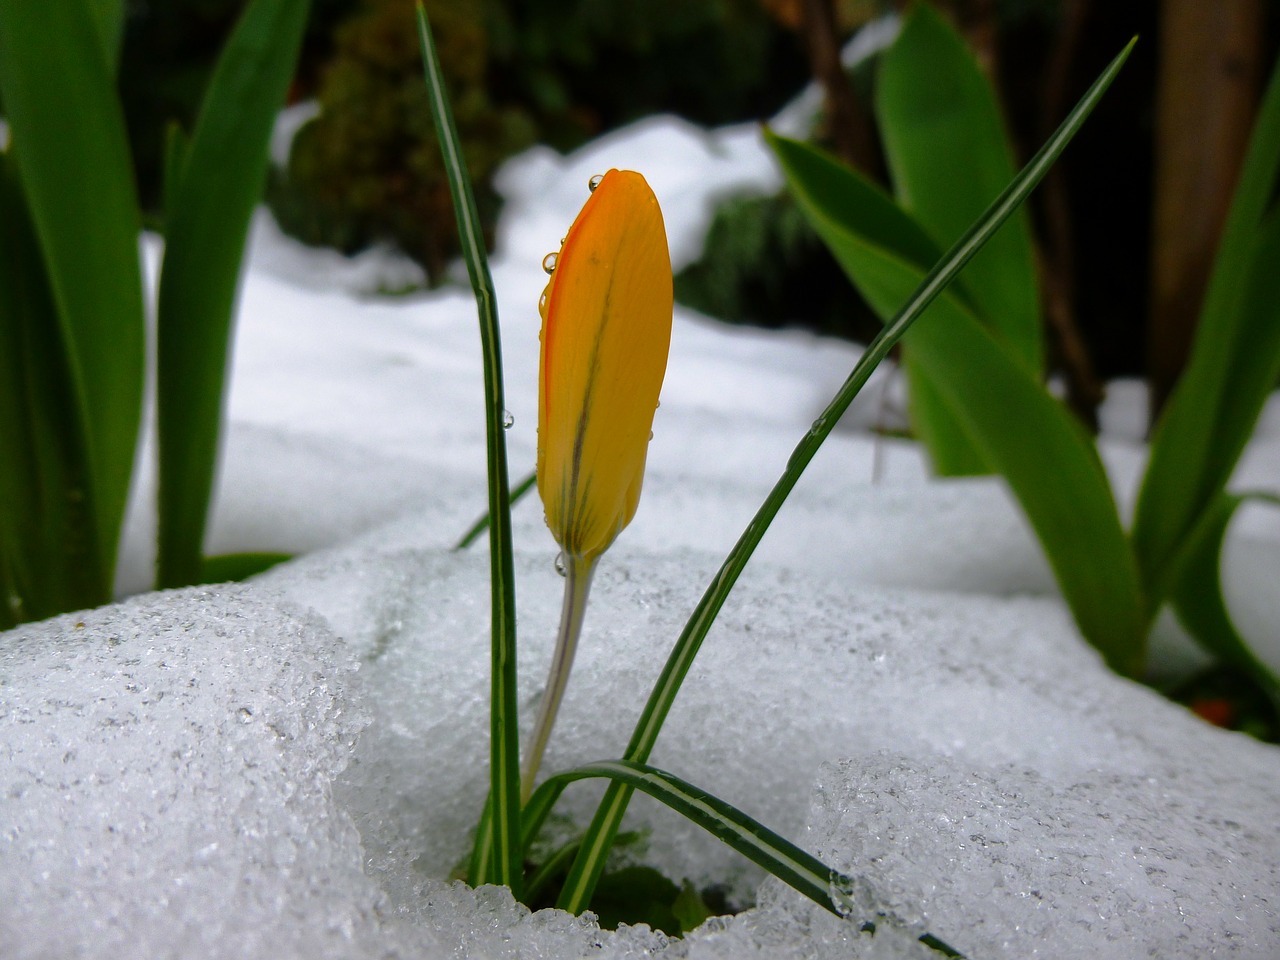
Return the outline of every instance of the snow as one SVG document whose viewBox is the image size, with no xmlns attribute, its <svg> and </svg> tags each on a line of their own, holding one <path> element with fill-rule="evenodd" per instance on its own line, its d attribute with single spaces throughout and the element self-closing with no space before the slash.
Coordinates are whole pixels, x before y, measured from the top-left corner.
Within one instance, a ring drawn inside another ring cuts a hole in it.
<svg viewBox="0 0 1280 960">
<path fill-rule="evenodd" d="M 0 955 L 7 957 L 375 958 L 934 957 L 914 940 L 926 928 L 974 958 L 1273 958 L 1280 950 L 1280 751 L 1211 727 L 1142 686 L 1112 676 L 1078 636 L 1026 526 L 999 480 L 931 481 L 914 445 L 869 435 L 885 384 L 878 377 L 811 465 L 712 630 L 670 717 L 652 760 L 740 807 L 856 878 L 846 897 L 855 919 L 885 914 L 875 938 L 782 887 L 664 809 L 637 798 L 630 824 L 653 827 L 642 857 L 674 877 L 721 884 L 755 907 L 675 941 L 641 926 L 611 932 L 554 910 L 531 914 L 496 887 L 473 891 L 446 878 L 464 856 L 485 789 L 488 599 L 485 549 L 448 549 L 485 507 L 481 371 L 473 301 L 464 289 L 377 298 L 415 278 L 413 266 L 381 250 L 351 262 L 294 246 L 260 216 L 242 297 L 224 462 L 208 550 L 287 549 L 302 555 L 248 584 L 151 593 L 0 634 Z M 706 583 L 857 356 L 856 347 L 793 332 L 729 330 L 680 309 L 640 512 L 599 568 L 581 648 L 545 769 L 618 755 L 665 655 Z M 493 270 L 502 314 L 513 479 L 532 467 L 536 436 L 537 298 L 546 279 L 539 266 L 585 198 L 588 177 L 613 165 L 643 170 L 663 205 L 677 264 L 695 255 L 714 199 L 736 189 L 773 190 L 779 181 L 753 127 L 707 132 L 655 118 L 565 158 L 537 149 L 509 164 L 499 180 L 507 199 Z M 515 507 L 521 717 L 530 723 L 550 654 L 562 587 L 536 498 Z M 1233 612 L 1270 662 L 1280 664 L 1274 577 L 1280 541 L 1276 510 L 1245 508 L 1226 552 Z M 1103 454 L 1125 506 L 1143 467 L 1138 384 L 1113 384 Z M 121 592 L 141 592 L 149 579 L 152 482 L 143 470 L 126 539 Z M 1241 489 L 1273 486 L 1280 473 L 1280 398 L 1274 398 L 1234 481 Z M 1172 674 L 1197 661 L 1174 624 L 1162 620 L 1155 637 L 1159 669 Z M 601 788 L 586 782 L 569 789 L 560 810 L 582 824 Z"/>
</svg>

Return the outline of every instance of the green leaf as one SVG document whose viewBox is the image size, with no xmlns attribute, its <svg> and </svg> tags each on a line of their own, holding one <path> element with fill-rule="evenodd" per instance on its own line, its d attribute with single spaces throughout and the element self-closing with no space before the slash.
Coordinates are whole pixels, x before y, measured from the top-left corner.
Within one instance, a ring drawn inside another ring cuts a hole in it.
<svg viewBox="0 0 1280 960">
<path fill-rule="evenodd" d="M 265 179 L 270 134 L 294 71 L 309 4 L 308 0 L 252 0 L 223 50 L 210 82 L 190 145 L 184 149 L 171 142 L 166 172 L 177 179 L 166 185 L 166 242 L 158 296 L 157 391 L 159 482 L 158 587 L 172 587 L 200 579 L 201 553 L 216 468 L 227 361 L 246 236 L 253 209 L 259 201 Z"/>
<path fill-rule="evenodd" d="M 851 885 L 852 881 L 726 802 L 669 773 L 642 763 L 617 760 L 595 762 L 553 776 L 534 794 L 546 791 L 557 795 L 568 783 L 582 779 L 603 777 L 638 790 L 661 802 L 696 824 L 775 877 L 837 916 L 844 916 L 843 907 L 832 894 Z M 960 955 L 935 937 L 927 934 L 920 940 L 953 956 Z"/>
<path fill-rule="evenodd" d="M 92 528 L 77 541 L 97 551 L 91 570 L 106 584 L 95 593 L 102 599 L 109 597 L 122 520 L 126 507 L 141 411 L 144 358 L 144 320 L 138 253 L 138 213 L 124 124 L 96 18 L 85 0 L 52 3 L 0 2 L 0 86 L 11 134 L 10 156 L 35 229 L 57 319 L 62 357 L 39 375 L 63 378 L 66 391 L 56 410 L 32 412 L 52 418 L 31 424 L 38 433 L 75 421 L 81 425 L 83 498 L 76 508 Z M 41 349 L 54 341 L 39 333 Z"/>
<path fill-rule="evenodd" d="M 453 547 L 453 551 L 465 550 L 478 540 L 481 535 L 489 528 L 491 515 L 487 512 L 470 527 Z M 509 503 L 513 506 L 524 496 L 536 486 L 536 471 L 531 471 L 512 487 L 509 493 Z"/>
<path fill-rule="evenodd" d="M 927 451 L 933 472 L 938 476 L 951 477 L 991 474 L 991 469 L 961 419 L 957 417 L 946 398 L 936 388 L 925 369 L 917 360 L 912 349 L 903 349 L 900 354 L 900 363 L 906 379 L 909 418 L 915 436 Z M 940 312 L 949 308 L 944 295 L 933 309 Z"/>
<path fill-rule="evenodd" d="M 213 584 L 246 580 L 292 558 L 291 554 L 274 552 L 252 552 L 248 553 L 227 554 L 203 558 L 199 583 Z"/>
<path fill-rule="evenodd" d="M 89 6 L 96 23 L 103 47 L 105 57 L 113 77 L 117 70 L 123 37 L 124 15 L 124 0 L 89 0 Z"/>
<path fill-rule="evenodd" d="M 715 619 L 746 564 L 801 475 L 844 412 L 881 361 L 983 245 L 1032 190 L 1077 131 L 1118 72 L 1133 47 L 1132 41 L 1110 64 L 1055 133 L 968 232 L 937 263 L 899 311 L 870 344 L 830 404 L 796 446 L 784 472 L 723 563 L 683 629 L 642 712 L 626 752 L 626 760 L 643 764 L 648 758 L 681 685 Z M 559 906 L 574 913 L 585 909 L 629 801 L 632 787 L 614 782 L 606 790 L 563 891 Z M 907 226 L 891 222 L 883 235 L 903 249 L 916 242 Z M 807 147 L 765 134 L 781 160 L 788 153 L 804 158 Z M 857 207 L 848 197 L 837 194 L 824 198 L 833 216 Z M 977 330 L 994 344 L 979 326 Z"/>
<path fill-rule="evenodd" d="M 1280 170 L 1280 64 L 1272 76 L 1256 125 L 1213 269 L 1188 364 L 1152 436 L 1150 459 L 1137 505 L 1132 536 L 1154 615 L 1170 590 L 1173 565 L 1188 536 L 1224 488 L 1254 428 L 1263 404 L 1280 377 L 1280 209 L 1276 202 Z"/>
<path fill-rule="evenodd" d="M 915 364 L 989 464 L 1005 477 L 1037 534 L 1081 631 L 1117 671 L 1132 674 L 1142 667 L 1145 621 L 1134 561 L 1121 526 L 1109 482 L 1090 437 L 1015 356 L 1010 347 L 944 295 L 905 337 Z M 865 182 L 834 160 L 806 145 L 777 138 L 773 144 L 791 188 L 820 236 L 870 302 L 904 302 L 920 282 L 922 272 L 864 234 L 858 209 L 827 202 L 832 196 L 867 195 Z"/>
<path fill-rule="evenodd" d="M 518 899 L 521 894 L 522 871 L 521 844 L 520 763 L 519 759 L 514 572 L 508 471 L 505 438 L 502 366 L 495 290 L 488 267 L 478 213 L 440 64 L 422 2 L 417 3 L 417 16 L 425 75 L 437 137 L 441 147 L 457 221 L 460 244 L 477 303 L 484 368 L 489 503 L 492 616 L 491 675 L 490 798 L 478 832 L 472 859 L 472 885 L 493 881 L 508 886 Z"/>
<path fill-rule="evenodd" d="M 946 246 L 963 234 L 1014 176 L 1015 165 L 995 92 L 957 32 L 928 4 L 915 4 L 894 44 L 883 54 L 876 87 L 877 117 L 898 200 L 939 246 Z M 959 280 L 981 321 L 1005 340 L 1013 354 L 1034 377 L 1043 373 L 1044 346 L 1029 215 L 1020 209 L 968 264 Z"/>
<path fill-rule="evenodd" d="M 173 121 L 167 125 L 165 133 L 165 147 L 163 171 L 163 195 L 164 211 L 166 217 L 174 210 L 178 199 L 178 186 L 181 182 L 187 159 L 190 153 L 191 141 L 177 122 Z"/>
<path fill-rule="evenodd" d="M 1222 552 L 1226 534 L 1236 509 L 1249 498 L 1280 505 L 1280 497 L 1264 493 L 1220 495 L 1201 516 L 1192 534 L 1186 540 L 1175 567 L 1172 597 L 1175 612 L 1186 629 L 1210 654 L 1245 671 L 1266 689 L 1274 701 L 1280 704 L 1280 677 L 1254 655 L 1247 642 L 1238 632 L 1226 606 L 1222 586 Z"/>
<path fill-rule="evenodd" d="M 67 354 L 33 224 L 8 154 L 0 152 L 0 543 L 0 630 L 69 610 L 108 602 L 111 585 L 96 544 L 84 426 L 67 366 Z"/>
</svg>

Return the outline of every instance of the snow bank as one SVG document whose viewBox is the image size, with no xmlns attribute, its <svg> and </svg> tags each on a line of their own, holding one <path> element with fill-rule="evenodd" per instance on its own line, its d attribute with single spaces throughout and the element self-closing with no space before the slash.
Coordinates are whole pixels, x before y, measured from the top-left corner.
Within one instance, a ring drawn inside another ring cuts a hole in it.
<svg viewBox="0 0 1280 960">
<path fill-rule="evenodd" d="M 674 942 L 643 927 L 603 933 L 589 918 L 523 910 L 495 887 L 474 891 L 446 880 L 463 855 L 485 791 L 488 599 L 484 547 L 456 555 L 448 547 L 484 508 L 480 359 L 471 298 L 460 290 L 372 301 L 364 284 L 403 269 L 384 254 L 345 274 L 260 226 L 243 295 L 226 450 L 209 550 L 286 549 L 309 552 L 247 585 L 152 594 L 0 634 L 0 955 L 16 957 L 366 958 L 897 957 L 930 955 L 913 938 L 926 928 L 975 958 L 1273 958 L 1280 950 L 1280 750 L 1209 727 L 1147 689 L 1112 676 L 1077 635 L 1028 530 L 999 480 L 930 481 L 915 447 L 862 432 L 879 400 L 854 411 L 813 463 L 712 631 L 652 759 L 732 802 L 856 878 L 840 896 L 857 918 L 886 913 L 875 938 L 792 894 L 645 798 L 632 803 L 632 825 L 652 828 L 644 860 L 759 905 Z M 856 348 L 800 334 L 726 330 L 680 311 L 640 515 L 600 566 L 583 643 L 545 768 L 617 755 L 684 619 L 808 426 L 854 363 Z M 653 121 L 566 159 L 538 150 L 510 166 L 500 181 L 509 198 L 494 270 L 503 318 L 513 472 L 534 462 L 539 264 L 585 198 L 588 177 L 612 164 L 645 170 L 665 208 L 677 258 L 692 256 L 714 195 L 735 188 L 772 189 L 777 177 L 749 127 L 705 134 L 673 121 Z M 530 721 L 549 656 L 561 594 L 539 505 L 530 499 L 515 508 L 523 717 Z M 1275 643 L 1273 586 L 1280 536 L 1274 511 L 1244 511 L 1227 552 L 1233 605 L 1243 625 Z M 1104 456 L 1126 505 L 1143 462 L 1129 389 L 1118 390 Z M 1280 474 L 1280 404 L 1274 403 L 1237 476 L 1239 486 L 1273 485 Z M 122 585 L 141 590 L 149 567 L 149 483 L 144 476 L 128 535 Z M 565 794 L 564 813 L 582 823 L 601 788 L 580 783 Z M 1165 667 L 1184 654 L 1177 629 L 1163 623 L 1156 635 Z"/>
</svg>

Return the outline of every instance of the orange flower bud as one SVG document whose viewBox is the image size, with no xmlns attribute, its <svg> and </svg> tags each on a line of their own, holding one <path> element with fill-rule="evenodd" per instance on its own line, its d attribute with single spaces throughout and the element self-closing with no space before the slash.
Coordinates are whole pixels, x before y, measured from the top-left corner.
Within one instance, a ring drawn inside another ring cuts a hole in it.
<svg viewBox="0 0 1280 960">
<path fill-rule="evenodd" d="M 592 560 L 602 554 L 636 513 L 653 419 L 668 358 L 673 306 L 672 275 L 663 218 L 656 199 L 644 178 L 636 172 L 610 170 L 598 183 L 570 229 L 559 252 L 547 261 L 552 274 L 539 306 L 542 316 L 537 477 L 549 527 L 567 557 Z"/>
</svg>

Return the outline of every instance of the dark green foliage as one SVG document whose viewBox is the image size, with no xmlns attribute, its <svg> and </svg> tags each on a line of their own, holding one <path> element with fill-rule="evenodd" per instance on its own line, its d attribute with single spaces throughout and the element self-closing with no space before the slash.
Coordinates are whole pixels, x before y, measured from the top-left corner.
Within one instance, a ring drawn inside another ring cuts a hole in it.
<svg viewBox="0 0 1280 960">
<path fill-rule="evenodd" d="M 539 118 L 545 141 L 571 147 L 573 130 L 555 129 L 566 120 L 586 125 L 589 132 L 599 132 L 654 113 L 671 112 L 706 126 L 766 117 L 781 107 L 809 77 L 800 42 L 767 14 L 759 0 L 647 0 L 641 3 L 606 0 L 525 0 L 516 4 L 488 2 L 496 95 L 526 99 Z M 569 132 L 570 142 L 557 135 Z"/>
<path fill-rule="evenodd" d="M 677 301 L 718 319 L 767 327 L 802 326 L 827 334 L 868 342 L 880 326 L 803 216 L 790 193 L 770 197 L 748 196 L 728 199 L 717 210 L 706 239 L 701 259 L 680 272 L 674 281 Z"/>
<path fill-rule="evenodd" d="M 768 115 L 802 83 L 806 73 L 797 43 L 752 0 L 669 0 L 640 4 L 584 0 L 570 4 L 537 0 L 518 3 L 431 0 L 426 5 L 438 43 L 482 221 L 491 232 L 500 205 L 490 183 L 500 162 L 538 141 L 568 151 L 602 131 L 649 114 L 670 111 L 708 125 Z M 307 241 L 353 252 L 379 239 L 391 240 L 424 265 L 434 282 L 457 250 L 450 205 L 418 70 L 411 5 L 400 0 L 365 0 L 335 34 L 335 51 L 318 84 L 322 115 L 299 131 L 286 176 L 275 178 L 268 196 L 284 229 Z"/>
<path fill-rule="evenodd" d="M 291 154 L 287 181 L 273 189 L 273 205 L 285 228 L 305 240 L 353 252 L 378 239 L 392 239 L 438 279 L 456 249 L 453 215 L 446 178 L 433 131 L 427 91 L 423 85 L 413 7 L 402 0 L 371 0 L 335 34 L 336 53 L 319 85 L 322 114 L 300 130 Z M 486 89 L 488 50 L 482 9 L 464 0 L 434 0 L 426 5 L 433 22 L 439 24 L 440 51 L 469 167 L 481 187 L 478 198 L 482 216 L 490 225 L 496 216 L 497 200 L 488 184 L 495 167 L 505 158 L 535 142 L 536 132 L 531 116 L 519 106 L 493 103 Z"/>
</svg>

